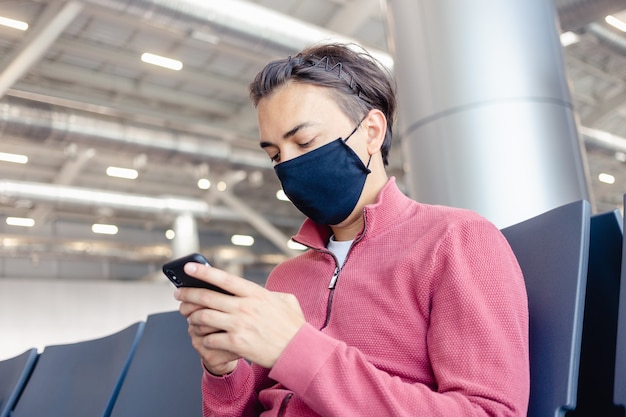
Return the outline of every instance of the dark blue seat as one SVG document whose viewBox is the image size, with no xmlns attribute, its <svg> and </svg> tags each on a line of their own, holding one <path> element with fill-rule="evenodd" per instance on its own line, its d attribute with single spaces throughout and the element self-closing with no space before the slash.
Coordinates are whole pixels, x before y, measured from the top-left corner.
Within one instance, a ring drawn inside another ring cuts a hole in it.
<svg viewBox="0 0 626 417">
<path fill-rule="evenodd" d="M 624 417 L 624 408 L 615 406 L 613 401 L 616 358 L 616 347 L 620 278 L 622 262 L 623 223 L 622 214 L 617 210 L 592 216 L 591 221 L 589 260 L 585 306 L 576 410 L 567 413 L 567 417 Z"/>
<path fill-rule="evenodd" d="M 616 355 L 614 381 L 614 403 L 626 408 L 626 245 L 622 244 L 622 263 L 620 277 L 618 316 L 616 343 Z M 626 194 L 624 197 L 624 204 L 626 204 Z"/>
<path fill-rule="evenodd" d="M 147 320 L 144 331 L 112 412 L 111 417 L 134 417 L 141 416 L 160 417 L 183 416 L 201 416 L 201 387 L 202 365 L 198 354 L 192 346 L 187 330 L 188 324 L 184 317 L 175 311 L 150 315 Z"/>
<path fill-rule="evenodd" d="M 589 248 L 590 222 L 590 204 L 585 201 L 578 201 L 554 209 L 517 224 L 502 229 L 516 256 L 523 272 L 528 293 L 530 324 L 530 356 L 531 390 L 528 417 L 550 417 L 560 415 L 566 410 L 575 408 L 577 391 Z"/>
<path fill-rule="evenodd" d="M 58 417 L 108 417 L 138 340 L 145 323 L 137 323 L 119 332 L 99 339 L 72 344 L 49 346 L 40 354 L 33 372 L 16 405 L 11 417 L 31 417 L 35 416 Z"/>
<path fill-rule="evenodd" d="M 37 359 L 37 350 L 33 348 L 15 357 L 1 361 L 0 362 L 0 417 L 8 417 L 10 414 L 29 377 Z"/>
</svg>

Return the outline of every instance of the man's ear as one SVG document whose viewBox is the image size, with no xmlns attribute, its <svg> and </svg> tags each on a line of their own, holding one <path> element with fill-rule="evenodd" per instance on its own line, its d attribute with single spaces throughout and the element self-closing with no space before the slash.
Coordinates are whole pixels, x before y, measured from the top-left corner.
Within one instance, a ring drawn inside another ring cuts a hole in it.
<svg viewBox="0 0 626 417">
<path fill-rule="evenodd" d="M 379 152 L 383 143 L 386 134 L 387 126 L 386 116 L 379 109 L 371 109 L 363 122 L 367 130 L 368 135 L 367 138 L 367 149 L 369 154 L 372 155 Z"/>
</svg>

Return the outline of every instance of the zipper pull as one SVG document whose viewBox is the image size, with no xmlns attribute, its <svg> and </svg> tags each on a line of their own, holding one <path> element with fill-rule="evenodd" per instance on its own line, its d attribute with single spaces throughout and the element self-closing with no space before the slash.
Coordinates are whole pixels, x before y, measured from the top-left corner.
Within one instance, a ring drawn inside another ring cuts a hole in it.
<svg viewBox="0 0 626 417">
<path fill-rule="evenodd" d="M 336 268 L 329 284 L 328 289 L 334 289 L 340 271 L 339 267 L 336 267 Z"/>
</svg>

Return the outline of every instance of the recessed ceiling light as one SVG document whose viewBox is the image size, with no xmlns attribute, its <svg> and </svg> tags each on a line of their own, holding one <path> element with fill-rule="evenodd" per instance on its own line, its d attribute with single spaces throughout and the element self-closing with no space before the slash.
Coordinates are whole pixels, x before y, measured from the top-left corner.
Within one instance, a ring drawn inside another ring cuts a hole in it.
<svg viewBox="0 0 626 417">
<path fill-rule="evenodd" d="M 138 171 L 134 169 L 124 168 L 111 166 L 106 169 L 106 173 L 108 176 L 121 178 L 128 179 L 136 179 L 138 176 Z"/>
<path fill-rule="evenodd" d="M 25 155 L 9 153 L 4 153 L 0 152 L 0 161 L 10 162 L 14 163 L 25 164 L 28 162 L 28 157 Z"/>
<path fill-rule="evenodd" d="M 27 30 L 29 26 L 28 23 L 22 21 L 11 19 L 6 17 L 0 16 L 0 25 L 4 26 L 23 31 Z"/>
<path fill-rule="evenodd" d="M 118 227 L 114 225 L 108 224 L 93 224 L 92 227 L 92 231 L 93 233 L 102 234 L 114 235 L 118 233 Z"/>
<path fill-rule="evenodd" d="M 611 15 L 605 17 L 605 21 L 610 25 L 623 32 L 626 32 L 626 22 L 623 21 Z"/>
<path fill-rule="evenodd" d="M 197 181 L 197 185 L 199 189 L 208 190 L 211 186 L 211 181 L 205 178 L 202 178 Z"/>
<path fill-rule="evenodd" d="M 246 235 L 240 235 L 236 234 L 231 236 L 231 242 L 233 245 L 242 246 L 252 246 L 254 243 L 254 239 L 252 236 Z"/>
<path fill-rule="evenodd" d="M 576 33 L 569 31 L 561 33 L 560 38 L 561 45 L 564 47 L 574 44 L 580 41 L 580 37 Z"/>
<path fill-rule="evenodd" d="M 218 36 L 212 33 L 197 30 L 193 30 L 192 32 L 191 30 L 191 37 L 194 39 L 202 41 L 214 45 L 219 43 L 220 39 Z"/>
<path fill-rule="evenodd" d="M 173 59 L 150 53 L 143 53 L 141 56 L 141 60 L 146 63 L 177 71 L 181 70 L 183 68 L 183 64 L 181 61 Z"/>
<path fill-rule="evenodd" d="M 288 248 L 295 250 L 306 250 L 307 248 L 307 247 L 290 239 L 287 243 Z"/>
<path fill-rule="evenodd" d="M 598 177 L 599 181 L 600 181 L 607 184 L 614 184 L 615 182 L 615 177 L 612 175 L 605 173 L 600 173 Z"/>
<path fill-rule="evenodd" d="M 281 189 L 276 192 L 276 198 L 281 201 L 289 201 L 289 199 L 286 195 L 282 189 Z"/>
<path fill-rule="evenodd" d="M 6 219 L 6 223 L 7 225 L 24 227 L 33 227 L 35 224 L 35 220 L 31 218 L 11 217 L 7 217 Z"/>
</svg>

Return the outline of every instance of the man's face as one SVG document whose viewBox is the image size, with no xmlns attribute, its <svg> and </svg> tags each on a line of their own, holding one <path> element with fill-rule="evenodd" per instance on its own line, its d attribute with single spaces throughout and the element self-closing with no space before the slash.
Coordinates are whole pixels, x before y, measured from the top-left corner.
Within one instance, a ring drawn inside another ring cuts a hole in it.
<svg viewBox="0 0 626 417">
<path fill-rule="evenodd" d="M 329 89 L 308 84 L 298 83 L 289 83 L 280 87 L 267 97 L 260 100 L 257 107 L 260 136 L 260 145 L 266 152 L 275 164 L 287 161 L 326 144 L 340 137 L 345 137 L 355 128 L 354 122 L 345 115 L 333 99 Z M 351 140 L 350 145 L 358 152 L 358 141 Z"/>
</svg>

